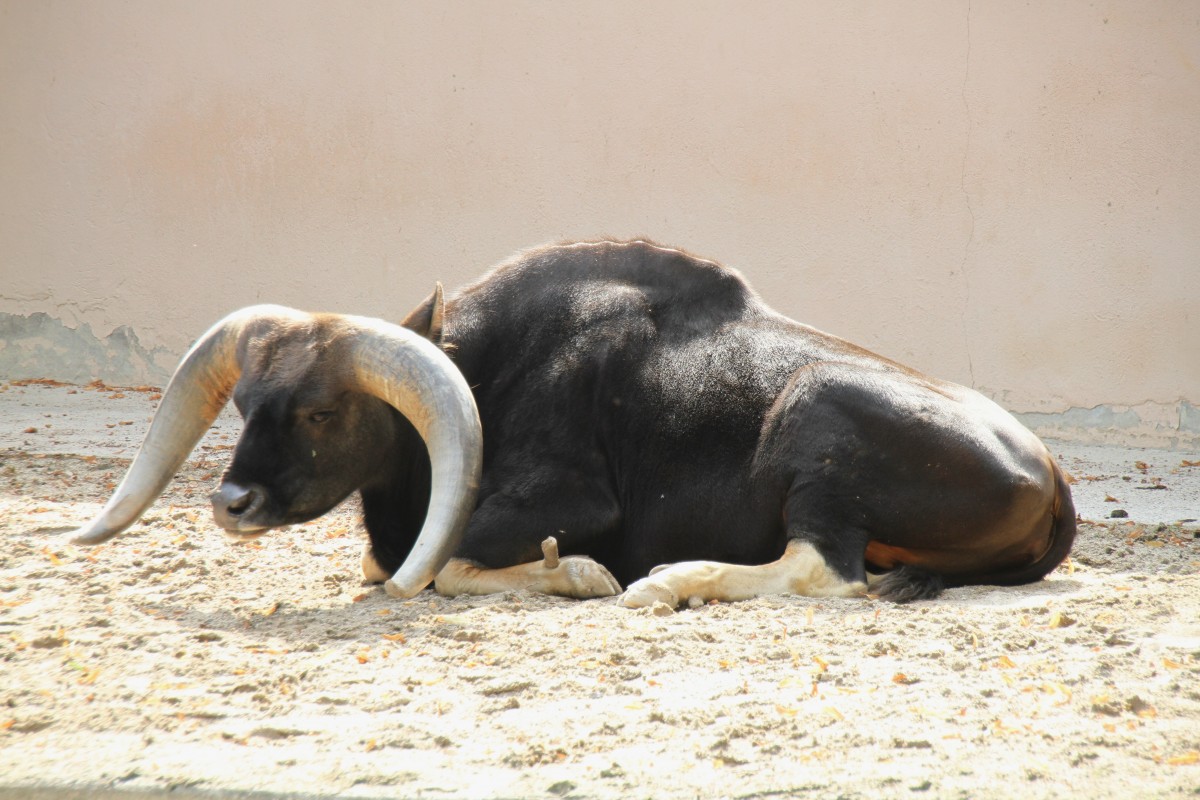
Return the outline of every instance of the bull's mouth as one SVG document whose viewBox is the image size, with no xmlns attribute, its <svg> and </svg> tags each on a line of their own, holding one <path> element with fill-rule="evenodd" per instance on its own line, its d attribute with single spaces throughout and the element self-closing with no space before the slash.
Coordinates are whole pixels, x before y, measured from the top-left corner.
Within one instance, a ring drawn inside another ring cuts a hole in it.
<svg viewBox="0 0 1200 800">
<path fill-rule="evenodd" d="M 273 529 L 269 528 L 260 528 L 262 529 L 244 531 L 240 530 L 232 530 L 224 529 L 223 533 L 228 541 L 232 543 L 245 543 L 253 541 L 260 538 Z"/>
</svg>

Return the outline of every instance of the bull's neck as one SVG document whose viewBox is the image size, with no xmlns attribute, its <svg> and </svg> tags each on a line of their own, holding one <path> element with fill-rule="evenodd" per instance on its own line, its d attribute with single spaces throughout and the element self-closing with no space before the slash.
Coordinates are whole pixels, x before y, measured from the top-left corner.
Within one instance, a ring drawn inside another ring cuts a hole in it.
<svg viewBox="0 0 1200 800">
<path fill-rule="evenodd" d="M 386 466 L 377 477 L 360 488 L 365 524 L 376 559 L 381 567 L 390 572 L 398 568 L 411 548 L 424 524 L 431 486 L 431 471 L 428 456 L 421 438 L 412 426 L 397 413 L 396 422 L 395 446 Z"/>
</svg>

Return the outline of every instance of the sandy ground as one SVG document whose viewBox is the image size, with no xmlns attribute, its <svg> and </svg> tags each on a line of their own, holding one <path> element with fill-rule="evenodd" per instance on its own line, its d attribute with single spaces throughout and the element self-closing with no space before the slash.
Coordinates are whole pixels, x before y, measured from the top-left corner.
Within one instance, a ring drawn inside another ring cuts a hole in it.
<svg viewBox="0 0 1200 800">
<path fill-rule="evenodd" d="M 869 600 L 816 600 L 786 596 L 671 613 L 664 608 L 629 611 L 608 600 L 580 602 L 517 593 L 481 598 L 442 598 L 428 591 L 409 601 L 392 600 L 357 574 L 362 537 L 353 505 L 249 545 L 231 546 L 213 528 L 206 502 L 236 437 L 236 420 L 223 419 L 140 524 L 92 551 L 63 544 L 62 532 L 94 515 L 120 478 L 154 405 L 154 392 L 0 384 L 0 723 L 0 797 L 244 796 L 248 792 L 355 797 L 730 797 L 1107 798 L 1200 796 L 1200 539 L 1188 517 L 1200 515 L 1200 455 L 1168 451 L 1098 454 L 1054 445 L 1078 480 L 1076 491 L 1084 519 L 1100 520 L 1119 507 L 1130 517 L 1083 523 L 1071 561 L 1043 582 L 1014 589 L 979 587 L 951 590 L 937 600 L 901 606 Z"/>
</svg>

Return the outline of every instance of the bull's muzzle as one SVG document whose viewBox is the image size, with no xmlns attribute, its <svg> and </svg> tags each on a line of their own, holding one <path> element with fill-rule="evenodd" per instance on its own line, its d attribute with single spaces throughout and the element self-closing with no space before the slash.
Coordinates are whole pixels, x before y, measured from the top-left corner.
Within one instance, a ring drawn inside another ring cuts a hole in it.
<svg viewBox="0 0 1200 800">
<path fill-rule="evenodd" d="M 245 486 L 226 480 L 210 498 L 215 522 L 229 533 L 240 534 L 262 532 L 268 527 L 255 521 L 266 500 L 266 492 L 263 487 L 253 484 Z"/>
</svg>

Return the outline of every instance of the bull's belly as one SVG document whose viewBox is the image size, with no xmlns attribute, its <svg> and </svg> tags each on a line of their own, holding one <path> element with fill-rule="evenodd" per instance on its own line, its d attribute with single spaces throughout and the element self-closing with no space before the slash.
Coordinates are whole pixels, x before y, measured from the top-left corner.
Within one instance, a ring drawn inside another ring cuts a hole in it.
<svg viewBox="0 0 1200 800">
<path fill-rule="evenodd" d="M 721 510 L 706 502 L 689 505 L 670 511 L 663 509 L 654 513 L 626 518 L 620 537 L 620 552 L 606 565 L 623 585 L 645 576 L 656 566 L 687 561 L 718 561 L 724 563 L 756 565 L 780 558 L 786 544 L 780 509 L 770 514 L 748 502 L 729 501 Z"/>
</svg>

